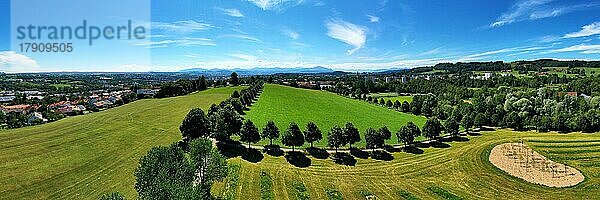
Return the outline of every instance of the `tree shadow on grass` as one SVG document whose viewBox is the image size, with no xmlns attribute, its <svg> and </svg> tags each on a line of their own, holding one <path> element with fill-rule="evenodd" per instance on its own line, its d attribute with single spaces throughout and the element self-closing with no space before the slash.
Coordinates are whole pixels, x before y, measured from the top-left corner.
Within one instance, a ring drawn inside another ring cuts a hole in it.
<svg viewBox="0 0 600 200">
<path fill-rule="evenodd" d="M 415 154 L 423 154 L 424 152 L 423 150 L 414 146 L 405 146 L 403 149 L 403 151 L 408 153 Z"/>
<path fill-rule="evenodd" d="M 355 157 L 357 158 L 366 159 L 369 157 L 369 153 L 360 149 L 356 148 L 351 148 L 350 150 L 350 154 Z"/>
<path fill-rule="evenodd" d="M 326 150 L 314 147 L 310 147 L 306 149 L 309 154 L 313 157 L 319 159 L 325 159 L 329 158 L 330 155 Z"/>
<path fill-rule="evenodd" d="M 495 131 L 495 129 L 493 128 L 486 127 L 482 127 L 478 129 L 478 132 L 485 131 Z"/>
<path fill-rule="evenodd" d="M 389 153 L 386 151 L 380 150 L 376 150 L 371 153 L 371 156 L 373 159 L 386 161 L 390 161 L 394 159 L 393 155 Z"/>
<path fill-rule="evenodd" d="M 286 156 L 285 154 L 285 157 L 288 162 L 294 166 L 301 168 L 305 168 L 310 166 L 311 164 L 311 159 L 307 157 L 304 153 L 300 152 L 288 152 Z"/>
<path fill-rule="evenodd" d="M 470 141 L 470 139 L 466 137 L 454 136 L 455 137 L 443 138 L 438 141 L 443 142 L 466 142 Z"/>
<path fill-rule="evenodd" d="M 420 148 L 431 148 L 429 147 L 438 148 L 448 148 L 452 146 L 443 142 L 446 140 L 443 138 L 435 141 L 431 141 L 426 143 L 421 142 L 417 143 L 414 144 L 415 147 Z"/>
<path fill-rule="evenodd" d="M 278 145 L 266 145 L 268 146 L 264 146 L 264 148 L 263 152 L 267 154 L 272 156 L 277 157 L 283 156 L 284 153 Z"/>
<path fill-rule="evenodd" d="M 469 136 L 479 136 L 483 135 L 479 132 L 473 131 L 469 132 L 466 134 Z"/>
<path fill-rule="evenodd" d="M 262 153 L 256 149 L 249 148 L 248 147 L 244 153 L 243 153 L 241 157 L 245 160 L 253 163 L 257 163 L 261 161 L 264 157 Z"/>
<path fill-rule="evenodd" d="M 452 146 L 448 144 L 441 141 L 433 141 L 435 142 L 431 142 L 429 143 L 431 147 L 436 148 L 448 148 Z"/>
<path fill-rule="evenodd" d="M 227 158 L 233 158 L 241 156 L 245 153 L 246 149 L 245 147 L 238 142 L 234 141 L 218 141 L 216 145 L 218 150 L 222 153 L 221 154 Z"/>
<path fill-rule="evenodd" d="M 397 148 L 393 146 L 389 145 L 386 145 L 382 148 L 386 151 L 392 153 L 399 152 L 402 150 L 399 148 Z"/>
<path fill-rule="evenodd" d="M 349 154 L 347 153 L 337 152 L 339 153 L 334 153 L 331 157 L 334 162 L 341 165 L 351 166 L 355 166 L 356 162 L 357 162 L 355 158 Z"/>
<path fill-rule="evenodd" d="M 431 144 L 430 143 L 416 142 L 415 144 L 414 142 L 414 147 L 417 148 L 427 148 L 431 147 Z"/>
</svg>

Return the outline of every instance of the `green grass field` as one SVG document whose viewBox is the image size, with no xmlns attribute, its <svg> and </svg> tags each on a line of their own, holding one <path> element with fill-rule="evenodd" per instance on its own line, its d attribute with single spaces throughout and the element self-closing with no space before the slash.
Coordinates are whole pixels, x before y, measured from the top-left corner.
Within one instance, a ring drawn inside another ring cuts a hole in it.
<svg viewBox="0 0 600 200">
<path fill-rule="evenodd" d="M 267 84 L 257 103 L 255 103 L 244 118 L 251 119 L 261 130 L 269 120 L 273 120 L 278 126 L 280 130 L 285 131 L 291 122 L 296 122 L 303 130 L 309 121 L 314 121 L 319 127 L 323 133 L 324 140 L 314 144 L 320 146 L 325 146 L 327 141 L 325 139 L 331 127 L 338 125 L 342 126 L 347 122 L 353 122 L 356 127 L 363 133 L 368 127 L 379 128 L 385 125 L 394 133 L 390 142 L 394 143 L 397 141 L 395 133 L 401 126 L 405 125 L 408 121 L 412 121 L 421 127 L 427 121 L 424 117 L 407 114 L 391 110 L 383 107 L 344 97 L 329 92 L 304 89 L 300 89 L 284 86 Z M 364 146 L 364 139 L 357 145 Z M 265 140 L 260 142 L 263 144 L 269 143 Z"/>
<path fill-rule="evenodd" d="M 299 168 L 289 164 L 283 156 L 277 157 L 266 155 L 259 163 L 252 163 L 239 158 L 233 158 L 229 162 L 241 165 L 235 187 L 224 189 L 224 183 L 218 183 L 212 188 L 215 194 L 230 192 L 234 193 L 238 199 L 260 199 L 260 171 L 268 171 L 273 182 L 273 191 L 277 199 L 299 199 L 293 182 L 301 182 L 306 186 L 307 194 L 313 199 L 328 199 L 328 191 L 339 191 L 345 199 L 364 199 L 361 191 L 368 191 L 381 199 L 441 199 L 455 197 L 466 199 L 600 199 L 600 138 L 600 134 L 583 134 L 579 133 L 567 134 L 527 132 L 514 132 L 505 130 L 490 132 L 484 132 L 479 136 L 469 136 L 470 141 L 448 142 L 449 148 L 422 148 L 423 154 L 414 154 L 403 152 L 391 153 L 395 159 L 388 161 L 356 158 L 357 162 L 355 166 L 336 165 L 331 159 L 318 159 L 309 156 L 311 162 L 309 167 Z M 489 153 L 495 145 L 507 142 L 515 142 L 522 139 L 537 151 L 552 159 L 575 167 L 584 173 L 586 180 L 577 186 L 559 189 L 536 185 L 508 175 L 488 162 Z"/>
<path fill-rule="evenodd" d="M 133 173 L 138 164 L 138 160 L 152 147 L 160 145 L 168 145 L 181 139 L 178 128 L 184 117 L 191 108 L 200 107 L 205 110 L 213 103 L 217 103 L 229 97 L 236 87 L 212 89 L 186 96 L 162 99 L 141 100 L 119 107 L 96 113 L 68 118 L 47 124 L 11 130 L 0 131 L 0 199 L 95 199 L 103 193 L 118 191 L 133 199 L 137 196 L 134 186 L 135 180 Z"/>
<path fill-rule="evenodd" d="M 390 101 L 395 102 L 397 100 L 401 103 L 405 101 L 406 101 L 410 103 L 411 103 L 413 98 L 412 96 L 397 96 L 393 97 L 384 97 L 385 101 L 392 100 Z"/>
<path fill-rule="evenodd" d="M 397 100 L 401 103 L 405 101 L 410 102 L 408 103 L 412 102 L 413 97 L 411 96 L 400 96 L 396 93 L 392 92 L 393 93 L 375 93 L 369 94 L 369 96 L 374 97 L 380 98 L 383 97 L 387 103 L 387 100 L 392 100 L 390 101 L 394 102 Z"/>
</svg>

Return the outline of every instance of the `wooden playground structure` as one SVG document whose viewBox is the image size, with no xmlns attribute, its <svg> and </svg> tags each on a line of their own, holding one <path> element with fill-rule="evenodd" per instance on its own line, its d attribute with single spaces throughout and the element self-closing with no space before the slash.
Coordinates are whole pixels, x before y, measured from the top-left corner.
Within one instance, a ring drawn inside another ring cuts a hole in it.
<svg viewBox="0 0 600 200">
<path fill-rule="evenodd" d="M 568 187 L 576 185 L 585 179 L 582 173 L 576 169 L 565 164 L 555 162 L 547 158 L 530 148 L 521 140 L 517 143 L 507 143 L 498 145 L 492 149 L 489 159 L 492 164 L 511 175 L 522 179 L 529 182 L 552 187 Z"/>
</svg>

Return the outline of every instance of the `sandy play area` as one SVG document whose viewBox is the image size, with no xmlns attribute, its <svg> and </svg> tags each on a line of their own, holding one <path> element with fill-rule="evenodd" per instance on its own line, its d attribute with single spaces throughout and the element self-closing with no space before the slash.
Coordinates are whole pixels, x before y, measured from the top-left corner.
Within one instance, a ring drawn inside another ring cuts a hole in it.
<svg viewBox="0 0 600 200">
<path fill-rule="evenodd" d="M 504 144 L 498 145 L 492 149 L 489 159 L 492 164 L 511 175 L 520 178 L 529 182 L 551 187 L 566 187 L 573 186 L 583 181 L 584 177 L 581 172 L 574 168 L 560 163 L 557 163 L 548 159 L 522 143 L 506 143 Z"/>
</svg>

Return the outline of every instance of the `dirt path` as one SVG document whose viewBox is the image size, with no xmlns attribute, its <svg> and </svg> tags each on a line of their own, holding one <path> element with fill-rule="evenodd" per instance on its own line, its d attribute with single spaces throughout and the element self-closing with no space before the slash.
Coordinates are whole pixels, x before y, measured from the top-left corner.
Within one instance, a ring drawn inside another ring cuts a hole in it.
<svg viewBox="0 0 600 200">
<path fill-rule="evenodd" d="M 492 164 L 511 175 L 522 179 L 529 182 L 551 187 L 568 187 L 576 185 L 585 179 L 583 175 L 579 170 L 561 163 L 557 163 L 546 158 L 542 155 L 536 152 L 522 143 L 506 143 L 498 145 L 492 149 L 489 159 Z"/>
</svg>

